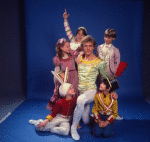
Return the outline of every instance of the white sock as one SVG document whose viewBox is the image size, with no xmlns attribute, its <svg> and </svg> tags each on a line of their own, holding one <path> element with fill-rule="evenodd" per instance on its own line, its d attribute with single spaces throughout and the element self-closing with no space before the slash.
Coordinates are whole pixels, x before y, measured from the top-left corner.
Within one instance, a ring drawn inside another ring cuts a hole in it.
<svg viewBox="0 0 150 142">
<path fill-rule="evenodd" d="M 77 129 L 76 129 L 71 126 L 71 135 L 74 140 L 79 140 L 80 138 L 79 133 L 78 135 Z"/>
<path fill-rule="evenodd" d="M 35 120 L 31 119 L 30 121 L 29 119 L 29 123 L 35 125 L 40 124 L 38 123 L 43 121 L 43 119 Z"/>
</svg>

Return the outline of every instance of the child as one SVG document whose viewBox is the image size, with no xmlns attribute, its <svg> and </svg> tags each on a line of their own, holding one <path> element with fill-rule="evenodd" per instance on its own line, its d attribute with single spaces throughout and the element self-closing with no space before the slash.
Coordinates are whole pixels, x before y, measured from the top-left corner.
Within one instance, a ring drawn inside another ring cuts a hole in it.
<svg viewBox="0 0 150 142">
<path fill-rule="evenodd" d="M 61 135 L 68 135 L 70 130 L 70 121 L 72 118 L 73 113 L 76 103 L 76 98 L 72 96 L 76 93 L 75 92 L 71 84 L 70 83 L 66 83 L 66 78 L 65 76 L 64 83 L 63 82 L 57 73 L 53 72 L 52 73 L 58 78 L 62 85 L 59 88 L 59 90 L 60 94 L 63 98 L 56 102 L 54 109 L 46 118 L 45 120 L 40 119 L 38 120 L 29 120 L 29 123 L 35 125 L 35 129 L 38 131 L 51 131 L 49 132 Z"/>
<path fill-rule="evenodd" d="M 101 45 L 100 44 L 97 48 L 97 53 L 98 57 L 99 57 L 106 62 L 106 71 L 108 74 L 109 80 L 113 80 L 115 76 L 116 72 L 120 62 L 120 54 L 119 49 L 115 47 L 112 43 L 115 39 L 116 37 L 116 31 L 113 29 L 109 29 L 111 28 L 107 29 L 106 30 L 104 34 L 104 39 L 105 43 Z M 122 116 L 118 115 L 119 116 L 115 119 L 118 120 L 122 120 L 123 118 Z M 99 79 L 100 81 L 100 76 L 99 76 L 97 81 L 98 87 L 100 83 Z"/>
<path fill-rule="evenodd" d="M 81 50 L 80 45 L 81 47 L 81 41 L 83 38 L 83 37 L 87 36 L 87 31 L 85 27 L 79 27 L 77 31 L 76 32 L 76 37 L 73 36 L 75 35 L 73 35 L 71 30 L 67 19 L 68 19 L 69 15 L 70 14 L 67 14 L 66 8 L 65 11 L 63 15 L 64 21 L 64 25 L 66 33 L 68 37 L 71 42 L 70 44 L 71 50 L 71 55 L 78 55 Z"/>
<path fill-rule="evenodd" d="M 78 75 L 77 71 L 75 67 L 75 57 L 77 56 L 71 56 L 70 53 L 70 46 L 69 41 L 63 38 L 61 39 L 59 39 L 56 45 L 56 50 L 57 54 L 56 55 L 53 59 L 53 62 L 55 66 L 55 70 L 63 79 L 65 69 L 66 69 L 67 66 L 68 68 L 68 83 L 72 84 L 72 85 L 75 90 L 75 96 L 77 99 L 78 95 Z M 45 107 L 49 110 L 52 111 L 56 102 L 57 101 L 62 98 L 61 97 L 59 94 L 59 90 L 60 84 L 57 80 L 55 81 L 54 79 L 55 83 L 55 86 L 54 93 L 49 102 L 47 106 Z"/>
<path fill-rule="evenodd" d="M 110 85 L 107 79 L 104 79 L 102 83 L 101 83 L 99 88 L 100 90 L 100 92 L 96 93 L 95 97 L 94 98 L 94 104 L 92 110 L 93 115 L 94 113 L 95 122 L 93 130 L 93 135 L 96 137 L 100 137 L 101 135 L 106 138 L 106 137 L 110 137 L 112 133 L 113 122 L 117 116 L 118 114 L 118 105 L 117 100 L 115 100 L 111 99 L 110 92 Z"/>
<path fill-rule="evenodd" d="M 106 70 L 108 74 L 110 80 L 113 80 L 116 73 L 117 67 L 119 66 L 120 60 L 120 54 L 119 49 L 112 45 L 112 42 L 115 40 L 116 36 L 116 31 L 113 29 L 107 29 L 104 34 L 104 39 L 105 43 L 101 45 L 100 44 L 97 48 L 97 52 L 98 56 L 99 57 L 107 63 Z"/>
</svg>

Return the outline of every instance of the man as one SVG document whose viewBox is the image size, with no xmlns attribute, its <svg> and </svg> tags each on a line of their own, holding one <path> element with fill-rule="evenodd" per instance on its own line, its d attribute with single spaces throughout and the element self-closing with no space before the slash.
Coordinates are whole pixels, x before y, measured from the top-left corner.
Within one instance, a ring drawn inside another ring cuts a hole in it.
<svg viewBox="0 0 150 142">
<path fill-rule="evenodd" d="M 90 108 L 90 104 L 94 99 L 95 93 L 96 95 L 96 90 L 97 90 L 95 82 L 100 70 L 101 77 L 103 78 L 107 78 L 107 73 L 105 72 L 106 64 L 106 63 L 99 58 L 94 55 L 94 50 L 96 46 L 96 42 L 95 41 L 90 35 L 84 37 L 81 43 L 81 47 L 84 53 L 83 55 L 79 55 L 77 59 L 78 69 L 78 75 L 79 79 L 78 88 L 80 94 L 77 100 L 77 104 L 74 112 L 73 121 L 71 128 L 71 135 L 74 140 L 79 140 L 80 138 L 79 134 L 77 132 L 77 126 L 82 116 L 84 124 L 90 123 L 89 122 L 89 116 Z"/>
</svg>

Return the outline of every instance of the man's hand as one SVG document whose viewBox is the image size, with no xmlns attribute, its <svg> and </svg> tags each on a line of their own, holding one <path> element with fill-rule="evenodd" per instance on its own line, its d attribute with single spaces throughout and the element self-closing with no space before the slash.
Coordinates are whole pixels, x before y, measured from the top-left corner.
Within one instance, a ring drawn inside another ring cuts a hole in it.
<svg viewBox="0 0 150 142">
<path fill-rule="evenodd" d="M 114 100 L 118 99 L 118 94 L 115 92 L 111 92 L 110 97 L 111 95 L 111 99 L 116 99 Z"/>
</svg>

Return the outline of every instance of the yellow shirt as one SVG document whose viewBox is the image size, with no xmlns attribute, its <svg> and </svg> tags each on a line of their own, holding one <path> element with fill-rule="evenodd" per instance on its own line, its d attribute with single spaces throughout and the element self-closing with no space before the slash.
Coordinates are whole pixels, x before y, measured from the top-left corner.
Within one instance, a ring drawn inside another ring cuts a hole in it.
<svg viewBox="0 0 150 142">
<path fill-rule="evenodd" d="M 103 115 L 109 115 L 107 119 L 108 120 L 112 122 L 115 120 L 118 115 L 118 104 L 117 100 L 113 100 L 113 102 L 110 96 L 110 94 L 109 92 L 106 96 L 103 92 L 99 92 L 95 95 L 94 100 L 94 104 L 92 109 L 92 113 L 93 113 L 95 118 L 98 119 L 99 116 L 100 118 L 99 113 L 101 113 Z"/>
</svg>

